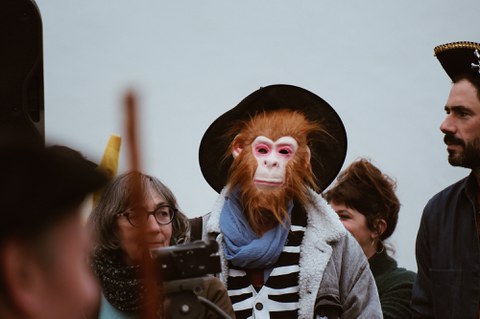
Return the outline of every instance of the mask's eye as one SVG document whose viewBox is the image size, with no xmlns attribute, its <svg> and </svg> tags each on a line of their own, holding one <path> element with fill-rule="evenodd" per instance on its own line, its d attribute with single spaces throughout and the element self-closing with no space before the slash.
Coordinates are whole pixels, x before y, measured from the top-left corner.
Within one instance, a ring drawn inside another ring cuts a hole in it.
<svg viewBox="0 0 480 319">
<path fill-rule="evenodd" d="M 292 154 L 293 154 L 293 152 L 292 148 L 288 147 L 284 147 L 286 146 L 282 147 L 278 149 L 278 153 L 284 156 L 288 156 Z"/>
<path fill-rule="evenodd" d="M 260 155 L 265 155 L 269 153 L 270 152 L 270 148 L 266 145 L 264 144 L 260 144 L 255 147 L 255 152 Z"/>
</svg>

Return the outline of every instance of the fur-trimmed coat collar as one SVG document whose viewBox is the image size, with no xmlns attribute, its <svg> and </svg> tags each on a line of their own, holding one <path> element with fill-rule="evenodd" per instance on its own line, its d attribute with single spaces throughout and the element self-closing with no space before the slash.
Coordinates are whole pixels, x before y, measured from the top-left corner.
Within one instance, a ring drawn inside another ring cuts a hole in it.
<svg viewBox="0 0 480 319">
<path fill-rule="evenodd" d="M 299 318 L 313 318 L 315 301 L 320 284 L 323 277 L 323 273 L 330 259 L 332 252 L 331 244 L 346 235 L 346 231 L 335 212 L 328 205 L 323 198 L 312 190 L 310 195 L 314 198 L 315 205 L 305 207 L 307 214 L 307 226 L 301 246 L 300 258 L 299 267 L 300 265 L 299 284 L 300 290 L 299 294 L 300 298 L 299 303 Z M 219 250 L 222 263 L 222 272 L 220 278 L 226 285 L 228 273 L 228 267 L 223 255 L 223 237 L 220 230 L 220 215 L 225 201 L 226 189 L 223 189 L 214 206 L 212 211 L 204 221 L 204 234 L 219 233 L 216 239 L 220 246 Z"/>
</svg>

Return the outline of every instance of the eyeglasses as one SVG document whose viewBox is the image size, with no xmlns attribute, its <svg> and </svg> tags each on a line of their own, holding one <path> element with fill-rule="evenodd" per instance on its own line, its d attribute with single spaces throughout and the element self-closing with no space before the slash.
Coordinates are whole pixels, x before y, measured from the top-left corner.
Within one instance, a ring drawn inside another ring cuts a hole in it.
<svg viewBox="0 0 480 319">
<path fill-rule="evenodd" d="M 149 212 L 141 211 L 127 211 L 118 213 L 114 216 L 119 217 L 126 217 L 128 221 L 132 226 L 137 227 L 141 227 L 147 224 L 149 216 L 153 215 L 157 223 L 161 225 L 166 225 L 170 224 L 173 220 L 177 211 L 178 210 L 168 205 L 158 206 L 154 211 Z"/>
</svg>

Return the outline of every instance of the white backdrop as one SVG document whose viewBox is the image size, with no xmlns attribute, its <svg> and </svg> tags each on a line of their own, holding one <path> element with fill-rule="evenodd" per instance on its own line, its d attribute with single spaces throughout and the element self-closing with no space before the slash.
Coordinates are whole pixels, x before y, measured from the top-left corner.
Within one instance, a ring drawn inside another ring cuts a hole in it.
<svg viewBox="0 0 480 319">
<path fill-rule="evenodd" d="M 114 0 L 107 1 L 37 0 L 43 17 L 46 121 L 47 142 L 65 144 L 77 149 L 94 161 L 99 161 L 110 134 L 123 134 L 122 93 L 128 87 L 136 89 L 141 98 L 141 133 L 144 170 L 160 178 L 174 191 L 183 210 L 190 216 L 197 216 L 209 211 L 217 195 L 202 178 L 198 162 L 198 148 L 201 137 L 211 122 L 260 86 L 279 83 L 298 85 L 314 92 L 330 103 L 343 119 L 349 137 L 349 149 L 345 165 L 361 156 L 367 157 L 398 181 L 398 194 L 402 203 L 399 223 L 391 242 L 397 248 L 396 257 L 400 265 L 415 270 L 414 243 L 423 206 L 432 195 L 468 173 L 465 169 L 449 167 L 439 127 L 444 115 L 443 109 L 451 84 L 433 54 L 434 45 L 461 40 L 479 41 L 480 2 L 476 0 L 329 1 L 325 0 L 286 1 L 176 0 Z M 127 169 L 125 149 L 121 149 L 121 171 Z"/>
</svg>

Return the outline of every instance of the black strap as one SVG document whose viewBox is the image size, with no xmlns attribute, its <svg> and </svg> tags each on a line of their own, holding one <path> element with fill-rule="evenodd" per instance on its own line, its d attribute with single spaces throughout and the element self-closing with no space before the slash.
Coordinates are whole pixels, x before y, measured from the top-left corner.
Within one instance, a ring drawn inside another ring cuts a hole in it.
<svg viewBox="0 0 480 319">
<path fill-rule="evenodd" d="M 201 215 L 200 217 L 198 217 L 190 218 L 189 220 L 191 228 L 191 234 L 190 232 L 191 240 L 192 242 L 197 240 L 201 240 L 202 239 L 203 225 L 203 220 Z"/>
</svg>

